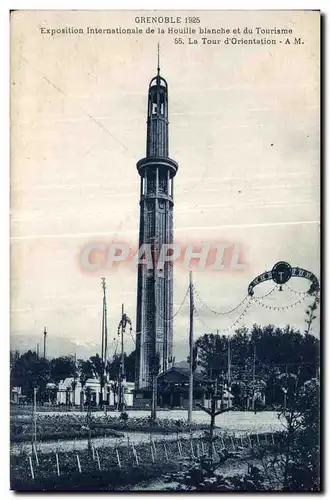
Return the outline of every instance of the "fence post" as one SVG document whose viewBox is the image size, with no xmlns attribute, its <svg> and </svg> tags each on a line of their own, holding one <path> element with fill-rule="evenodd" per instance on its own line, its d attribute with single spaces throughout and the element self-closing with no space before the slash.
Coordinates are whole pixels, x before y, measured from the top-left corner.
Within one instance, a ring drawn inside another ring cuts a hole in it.
<svg viewBox="0 0 330 500">
<path fill-rule="evenodd" d="M 99 471 L 100 470 L 101 470 L 100 460 L 99 457 L 98 451 L 99 450 L 95 449 L 96 456 L 98 464 Z"/>
<path fill-rule="evenodd" d="M 251 449 L 253 447 L 252 444 L 251 436 L 252 435 L 248 434 L 249 445 Z"/>
<path fill-rule="evenodd" d="M 273 433 L 271 434 L 272 440 L 272 444 L 274 445 L 275 444 L 274 437 Z"/>
<path fill-rule="evenodd" d="M 169 461 L 166 445 L 165 441 L 164 444 L 164 449 L 166 461 L 168 462 Z"/>
<path fill-rule="evenodd" d="M 205 454 L 205 451 L 203 439 L 201 442 L 201 446 L 203 455 Z"/>
<path fill-rule="evenodd" d="M 33 466 L 31 457 L 29 454 L 29 458 L 30 470 L 32 479 L 34 480 L 35 477 L 34 474 Z"/>
<path fill-rule="evenodd" d="M 225 449 L 225 442 L 223 437 L 221 434 L 221 444 L 223 449 Z"/>
<path fill-rule="evenodd" d="M 121 462 L 120 460 L 118 448 L 116 448 L 116 453 L 118 464 L 118 465 L 121 469 Z"/>
<path fill-rule="evenodd" d="M 179 440 L 179 438 L 177 442 L 178 448 L 178 452 L 179 450 L 180 459 L 182 457 L 182 453 L 180 444 L 181 444 Z"/>
<path fill-rule="evenodd" d="M 152 440 L 151 439 L 151 443 L 153 447 L 154 453 L 155 458 L 157 455 L 157 453 L 154 441 Z"/>
<path fill-rule="evenodd" d="M 133 449 L 133 453 L 135 457 L 137 467 L 138 465 L 139 467 L 139 461 L 136 449 L 134 447 Z"/>
<path fill-rule="evenodd" d="M 57 452 L 55 453 L 56 457 L 56 461 L 57 471 L 57 475 L 60 476 L 59 461 L 58 453 Z"/>
<path fill-rule="evenodd" d="M 233 436 L 230 436 L 231 443 L 232 449 L 235 449 L 235 444 L 234 443 Z"/>
<path fill-rule="evenodd" d="M 154 462 L 155 464 L 155 459 L 152 445 L 150 443 L 151 456 L 153 464 Z"/>
<path fill-rule="evenodd" d="M 80 461 L 78 453 L 76 454 L 78 469 L 80 473 L 82 472 L 81 467 Z"/>
<path fill-rule="evenodd" d="M 39 466 L 39 461 L 37 451 L 36 446 L 34 443 L 33 445 L 35 456 L 37 466 Z"/>
<path fill-rule="evenodd" d="M 191 438 L 190 443 L 190 445 L 192 458 L 195 458 L 194 448 L 193 447 L 193 442 Z"/>
<path fill-rule="evenodd" d="M 257 439 L 257 443 L 259 447 L 260 445 L 259 434 L 257 433 L 256 435 Z"/>
<path fill-rule="evenodd" d="M 244 447 L 243 436 L 243 435 L 240 436 L 241 440 L 241 446 Z"/>
</svg>

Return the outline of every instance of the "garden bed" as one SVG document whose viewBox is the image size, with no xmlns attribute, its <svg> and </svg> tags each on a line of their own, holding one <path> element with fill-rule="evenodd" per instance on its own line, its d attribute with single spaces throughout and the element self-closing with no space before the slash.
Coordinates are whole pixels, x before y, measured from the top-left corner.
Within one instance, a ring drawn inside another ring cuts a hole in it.
<svg viewBox="0 0 330 500">
<path fill-rule="evenodd" d="M 66 491 L 115 491 L 121 489 L 121 487 L 132 485 L 145 481 L 152 480 L 167 472 L 171 472 L 177 470 L 177 465 L 172 462 L 167 464 L 159 464 L 140 466 L 129 466 L 121 468 L 113 467 L 103 471 L 95 471 L 90 475 L 82 474 L 76 471 L 72 473 L 67 473 L 59 477 L 55 475 L 48 477 L 33 480 L 25 478 L 21 479 L 17 478 L 11 478 L 11 489 L 17 491 L 43 491 L 47 492 Z"/>
<path fill-rule="evenodd" d="M 205 424 L 189 424 L 183 420 L 159 419 L 152 423 L 148 417 L 130 417 L 122 420 L 119 416 L 105 415 L 95 417 L 91 415 L 89 420 L 92 437 L 102 436 L 107 435 L 107 437 L 119 437 L 123 435 L 119 432 L 139 432 L 161 434 L 181 433 L 193 430 L 203 430 L 209 427 Z M 57 415 L 37 414 L 36 423 L 36 433 L 39 441 L 88 437 L 88 421 L 85 414 L 77 415 L 55 414 Z M 23 416 L 12 416 L 10 432 L 12 443 L 19 442 L 30 441 L 34 432 L 32 415 L 25 415 Z"/>
<path fill-rule="evenodd" d="M 165 441 L 151 441 L 134 445 L 128 441 L 126 445 L 118 443 L 116 447 L 97 447 L 91 442 L 89 449 L 54 452 L 50 454 L 38 453 L 36 448 L 32 454 L 23 452 L 16 456 L 11 456 L 11 488 L 17 491 L 119 491 L 144 481 L 155 480 L 168 472 L 184 469 L 189 464 L 208 454 L 208 444 L 204 437 Z M 215 438 L 213 450 L 215 460 L 225 450 L 240 451 L 241 456 L 247 459 L 255 454 L 258 450 L 262 449 L 271 451 L 272 447 L 270 436 L 260 435 L 251 435 L 243 440 L 239 437 L 223 435 Z M 276 435 L 276 442 L 280 436 Z"/>
<path fill-rule="evenodd" d="M 62 440 L 77 439 L 86 439 L 90 436 L 88 430 L 67 430 L 69 431 L 49 432 L 48 431 L 37 433 L 37 438 L 39 442 L 45 442 Z M 123 434 L 114 430 L 107 428 L 97 428 L 95 429 L 91 429 L 90 437 L 94 438 L 98 437 L 115 438 L 119 438 L 123 437 Z M 33 434 L 31 433 L 27 433 L 16 435 L 15 434 L 11 436 L 11 443 L 19 443 L 30 442 L 33 438 Z"/>
</svg>

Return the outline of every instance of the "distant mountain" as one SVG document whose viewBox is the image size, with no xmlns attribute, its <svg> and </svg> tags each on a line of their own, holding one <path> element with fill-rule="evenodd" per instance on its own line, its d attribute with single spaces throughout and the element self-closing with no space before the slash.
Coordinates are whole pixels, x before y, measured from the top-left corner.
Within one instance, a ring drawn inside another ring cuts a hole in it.
<svg viewBox="0 0 330 500">
<path fill-rule="evenodd" d="M 101 345 L 91 342 L 83 342 L 78 340 L 57 335 L 52 334 L 47 336 L 46 352 L 46 356 L 50 358 L 67 355 L 75 355 L 76 353 L 77 358 L 82 358 L 86 359 L 98 352 L 99 354 L 101 350 Z M 21 353 L 28 351 L 30 348 L 33 352 L 37 350 L 37 343 L 39 343 L 39 352 L 41 356 L 43 353 L 43 335 L 29 334 L 24 334 L 12 333 L 10 339 L 10 350 L 17 350 Z M 175 364 L 183 360 L 187 360 L 188 350 L 188 346 L 182 343 L 174 344 Z"/>
<path fill-rule="evenodd" d="M 53 335 L 47 336 L 46 351 L 46 356 L 50 358 L 67 355 L 75 355 L 76 353 L 77 358 L 87 358 L 93 355 L 97 352 L 100 352 L 100 346 L 91 342 L 80 342 L 74 339 Z M 41 356 L 43 353 L 43 335 L 16 334 L 12 333 L 10 340 L 10 350 L 17 350 L 22 353 L 30 349 L 33 351 L 37 351 L 37 343 L 39 343 L 39 352 Z"/>
</svg>

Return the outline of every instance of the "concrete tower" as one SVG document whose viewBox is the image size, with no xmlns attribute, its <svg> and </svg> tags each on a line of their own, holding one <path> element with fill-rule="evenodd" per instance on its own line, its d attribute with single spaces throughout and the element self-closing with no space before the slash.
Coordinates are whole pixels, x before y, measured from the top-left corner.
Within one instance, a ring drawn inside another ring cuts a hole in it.
<svg viewBox="0 0 330 500">
<path fill-rule="evenodd" d="M 138 268 L 137 291 L 137 304 L 136 351 L 137 355 L 136 370 L 136 389 L 149 389 L 151 384 L 151 367 L 157 353 L 159 356 L 160 372 L 167 370 L 169 361 L 172 356 L 173 330 L 172 318 L 173 312 L 173 270 L 172 263 L 165 262 L 162 268 L 157 269 L 157 258 L 163 244 L 173 244 L 173 182 L 179 165 L 169 157 L 168 136 L 168 86 L 166 80 L 160 76 L 159 57 L 158 59 L 157 75 L 150 81 L 148 95 L 147 128 L 146 157 L 137 162 L 137 169 L 140 176 L 140 219 L 139 246 L 148 245 L 151 250 L 153 265 L 139 264 Z"/>
</svg>

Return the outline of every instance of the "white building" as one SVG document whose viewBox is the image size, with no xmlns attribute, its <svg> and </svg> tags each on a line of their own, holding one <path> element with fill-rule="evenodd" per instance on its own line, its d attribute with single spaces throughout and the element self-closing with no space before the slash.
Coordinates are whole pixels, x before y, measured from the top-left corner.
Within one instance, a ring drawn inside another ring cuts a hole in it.
<svg viewBox="0 0 330 500">
<path fill-rule="evenodd" d="M 86 391 L 90 390 L 91 394 L 91 401 L 92 405 L 99 405 L 100 401 L 100 383 L 98 379 L 92 378 L 88 379 L 84 387 L 82 387 L 80 381 L 70 377 L 60 382 L 58 386 L 57 397 L 57 404 L 72 406 L 77 406 L 86 402 Z M 114 392 L 113 387 L 115 385 L 113 381 L 109 381 L 103 389 L 103 401 L 106 401 L 106 404 L 110 406 L 116 406 L 118 399 Z M 125 382 L 125 402 L 126 406 L 133 406 L 133 402 L 134 382 Z"/>
</svg>

